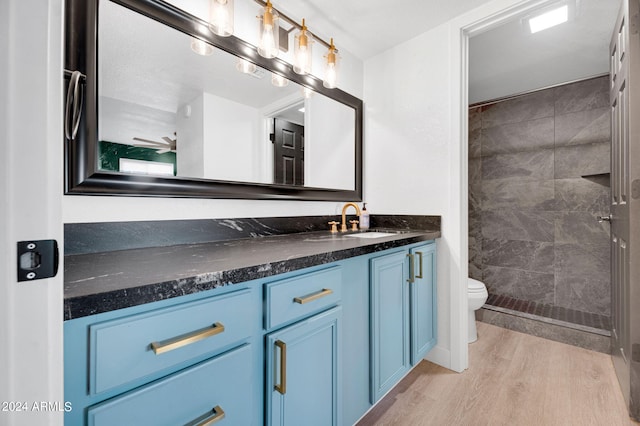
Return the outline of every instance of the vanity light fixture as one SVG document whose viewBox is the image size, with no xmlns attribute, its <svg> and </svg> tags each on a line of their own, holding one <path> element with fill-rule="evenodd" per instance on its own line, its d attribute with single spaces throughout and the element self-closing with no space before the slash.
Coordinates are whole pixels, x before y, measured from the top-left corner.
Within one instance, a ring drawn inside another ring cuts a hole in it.
<svg viewBox="0 0 640 426">
<path fill-rule="evenodd" d="M 274 58 L 278 56 L 279 50 L 279 16 L 273 7 L 270 0 L 267 0 L 266 4 L 263 9 L 261 15 L 258 16 L 259 22 L 259 31 L 260 29 L 258 52 L 262 57 L 269 58 Z"/>
<path fill-rule="evenodd" d="M 316 40 L 328 48 L 327 59 L 327 67 L 323 84 L 327 89 L 336 87 L 339 59 L 338 52 L 332 40 L 330 44 L 307 29 L 304 18 L 301 25 L 290 17 L 274 8 L 270 0 L 253 0 L 263 7 L 260 18 L 260 33 L 258 53 L 265 58 L 272 58 L 278 56 L 278 51 L 281 47 L 279 43 L 279 31 L 288 34 L 296 28 L 300 30 L 295 37 L 293 67 L 295 73 L 303 75 L 311 73 L 312 63 L 312 45 Z M 292 26 L 289 30 L 278 29 L 280 20 L 283 20 Z M 272 35 L 273 34 L 274 46 L 272 52 L 273 56 L 268 56 L 266 45 L 271 45 Z M 269 19 L 273 19 L 273 33 L 268 30 Z M 288 38 L 283 35 L 283 45 L 288 46 Z M 304 90 L 306 99 L 314 92 Z M 283 51 L 287 51 L 287 47 L 282 47 Z"/>
<path fill-rule="evenodd" d="M 209 11 L 210 15 L 209 24 L 209 28 L 214 34 L 225 37 L 233 35 L 234 29 L 234 0 L 209 0 Z"/>
<path fill-rule="evenodd" d="M 192 37 L 190 46 L 193 51 L 198 54 L 204 56 L 208 56 L 212 54 L 214 50 L 212 45 L 209 44 L 204 41 L 199 39 L 195 37 Z"/>
<path fill-rule="evenodd" d="M 272 73 L 272 77 L 271 82 L 274 86 L 279 87 L 284 87 L 288 85 L 289 84 L 289 80 L 278 74 L 274 73 Z"/>
<path fill-rule="evenodd" d="M 530 31 L 533 34 L 568 21 L 569 15 L 569 6 L 566 4 L 562 6 L 532 17 L 528 19 L 529 23 Z"/>
<path fill-rule="evenodd" d="M 309 33 L 305 24 L 305 19 L 302 19 L 302 24 L 298 33 L 295 37 L 294 50 L 294 60 L 293 71 L 301 75 L 305 75 L 311 73 L 312 59 L 312 48 L 313 38 L 310 32 Z"/>
<path fill-rule="evenodd" d="M 339 56 L 337 55 L 335 46 L 333 42 L 333 38 L 331 38 L 330 46 L 325 57 L 326 58 L 324 79 L 323 82 L 323 86 L 327 88 L 332 89 L 337 86 L 337 80 L 338 70 Z"/>
<path fill-rule="evenodd" d="M 303 87 L 302 90 L 302 94 L 305 99 L 307 99 L 311 98 L 314 93 L 315 92 L 311 89 L 307 87 Z"/>
<path fill-rule="evenodd" d="M 251 74 L 255 73 L 257 68 L 255 64 L 244 59 L 240 58 L 239 57 L 236 63 L 236 69 L 241 72 L 247 74 Z"/>
</svg>

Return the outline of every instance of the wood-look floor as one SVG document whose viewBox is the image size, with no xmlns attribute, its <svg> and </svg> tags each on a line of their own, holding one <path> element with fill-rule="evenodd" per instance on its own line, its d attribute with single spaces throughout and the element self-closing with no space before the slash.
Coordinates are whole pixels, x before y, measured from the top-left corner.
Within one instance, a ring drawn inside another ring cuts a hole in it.
<svg viewBox="0 0 640 426">
<path fill-rule="evenodd" d="M 359 422 L 357 426 L 374 425 L 557 425 L 595 426 L 631 425 L 638 424 L 629 419 L 610 357 L 605 354 L 587 350 L 478 322 L 479 340 L 469 346 L 469 369 L 462 373 L 456 373 L 426 361 L 420 364 L 370 412 Z"/>
</svg>

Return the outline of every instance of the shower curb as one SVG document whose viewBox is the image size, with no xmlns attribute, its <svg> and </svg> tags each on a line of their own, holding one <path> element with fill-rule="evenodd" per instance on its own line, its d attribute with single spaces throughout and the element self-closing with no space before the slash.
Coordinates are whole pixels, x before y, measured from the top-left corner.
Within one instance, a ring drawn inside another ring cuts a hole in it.
<svg viewBox="0 0 640 426">
<path fill-rule="evenodd" d="M 609 354 L 610 350 L 610 336 L 604 335 L 606 331 L 564 322 L 558 320 L 492 306 L 485 305 L 476 312 L 476 320 L 504 328 L 586 349 Z M 588 331 L 584 329 L 598 330 L 596 332 Z M 483 338 L 479 334 L 479 339 Z"/>
</svg>

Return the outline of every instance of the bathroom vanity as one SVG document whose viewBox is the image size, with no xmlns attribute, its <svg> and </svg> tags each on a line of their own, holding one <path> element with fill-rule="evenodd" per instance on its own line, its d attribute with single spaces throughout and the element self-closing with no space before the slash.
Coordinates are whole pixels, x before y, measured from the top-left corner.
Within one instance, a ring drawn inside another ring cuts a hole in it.
<svg viewBox="0 0 640 426">
<path fill-rule="evenodd" d="M 349 233 L 311 232 L 166 247 L 145 248 L 69 256 L 65 260 L 65 399 L 73 404 L 73 410 L 65 414 L 65 425 L 153 424 L 209 424 L 218 420 L 231 425 L 289 424 L 352 425 L 411 369 L 436 344 L 436 245 L 439 229 L 380 233 Z"/>
<path fill-rule="evenodd" d="M 65 398 L 74 408 L 64 416 L 67 425 L 211 424 L 248 425 L 352 425 L 436 345 L 435 241 L 440 235 L 440 217 L 435 227 L 403 227 L 383 233 L 348 231 L 343 208 L 341 232 L 331 233 L 326 225 L 336 217 L 319 219 L 322 227 L 305 223 L 296 232 L 274 233 L 272 224 L 236 238 L 201 239 L 203 222 L 184 232 L 167 233 L 167 224 L 86 224 L 88 251 L 65 253 Z M 313 75 L 298 75 L 284 60 L 262 58 L 251 43 L 234 36 L 222 37 L 210 32 L 201 12 L 151 0 L 71 0 L 65 3 L 66 47 L 65 194 L 282 200 L 361 201 L 362 197 L 363 101 L 337 88 L 328 89 Z M 278 178 L 284 156 L 278 153 L 280 120 L 304 126 L 302 174 L 291 181 Z M 216 53 L 203 58 L 190 48 L 194 41 L 209 45 Z M 117 234 L 118 247 L 103 247 L 105 230 Z M 237 219 L 220 220 L 219 232 L 240 228 Z M 287 86 L 276 87 L 262 77 L 271 75 L 288 80 Z M 76 242 L 65 225 L 65 251 Z M 248 64 L 253 70 L 248 76 L 237 64 Z M 144 172 L 129 169 L 135 164 L 149 166 Z M 138 245 L 140 239 L 156 240 L 158 244 Z M 161 89 L 168 87 L 176 89 L 169 95 Z"/>
</svg>

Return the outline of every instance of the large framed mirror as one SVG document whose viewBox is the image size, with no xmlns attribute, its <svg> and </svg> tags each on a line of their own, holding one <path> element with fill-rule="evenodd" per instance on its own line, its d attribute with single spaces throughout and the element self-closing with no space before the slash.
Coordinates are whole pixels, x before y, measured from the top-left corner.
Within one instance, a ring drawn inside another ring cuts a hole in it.
<svg viewBox="0 0 640 426">
<path fill-rule="evenodd" d="M 65 194 L 110 194 L 108 195 L 345 201 L 362 199 L 362 138 L 363 106 L 361 100 L 339 89 L 326 89 L 318 78 L 294 74 L 290 65 L 280 59 L 265 59 L 258 55 L 254 46 L 236 37 L 219 37 L 206 30 L 207 24 L 196 16 L 171 4 L 157 0 L 71 0 L 66 3 L 65 69 L 67 77 L 79 70 L 84 103 L 78 103 L 79 90 L 69 89 L 67 102 L 77 107 L 77 134 L 65 135 Z M 67 78 L 67 89 L 75 80 Z"/>
</svg>

